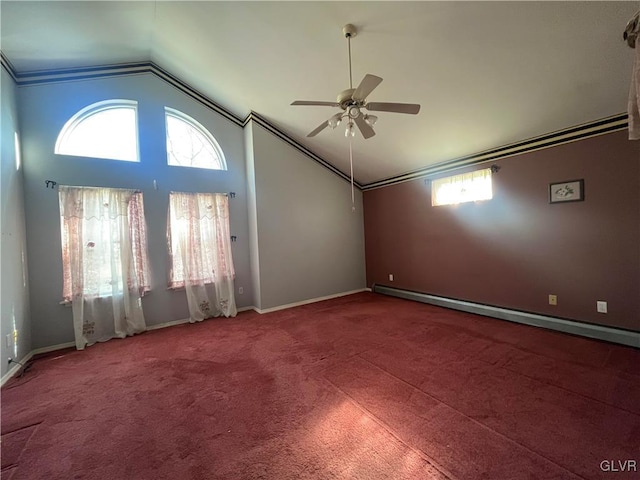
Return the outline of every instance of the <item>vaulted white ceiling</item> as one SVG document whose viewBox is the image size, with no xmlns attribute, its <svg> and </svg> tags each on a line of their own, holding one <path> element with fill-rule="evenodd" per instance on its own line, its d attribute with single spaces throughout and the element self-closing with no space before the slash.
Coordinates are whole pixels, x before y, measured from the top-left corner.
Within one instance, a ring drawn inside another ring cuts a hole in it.
<svg viewBox="0 0 640 480">
<path fill-rule="evenodd" d="M 369 101 L 419 103 L 423 108 L 417 116 L 381 112 L 375 128 L 377 135 L 365 141 L 359 134 L 354 140 L 355 177 L 362 185 L 456 158 L 625 112 L 634 52 L 621 39 L 626 22 L 640 7 L 640 2 L 332 2 L 212 2 L 206 1 L 110 2 L 13 2 L 1 1 L 1 50 L 17 72 L 151 61 L 243 119 L 252 110 L 344 172 L 349 171 L 348 144 L 343 128 L 326 129 L 313 139 L 305 135 L 338 110 L 328 107 L 289 106 L 293 100 L 334 100 L 339 92 L 349 87 L 347 42 L 342 33 L 343 24 L 353 23 L 360 31 L 352 41 L 353 73 L 355 85 L 367 72 L 385 79 L 369 97 Z"/>
</svg>

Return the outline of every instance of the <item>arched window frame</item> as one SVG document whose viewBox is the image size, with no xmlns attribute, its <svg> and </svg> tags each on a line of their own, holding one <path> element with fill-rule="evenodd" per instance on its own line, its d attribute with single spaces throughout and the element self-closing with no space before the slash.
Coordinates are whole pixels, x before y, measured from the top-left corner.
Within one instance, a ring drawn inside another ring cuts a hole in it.
<svg viewBox="0 0 640 480">
<path fill-rule="evenodd" d="M 81 156 L 91 158 L 96 158 L 123 161 L 140 162 L 137 104 L 138 101 L 122 99 L 111 99 L 94 103 L 82 109 L 72 116 L 64 125 L 59 134 L 54 149 L 54 153 L 61 155 Z M 73 134 L 75 129 L 87 119 L 101 112 L 112 109 L 122 109 L 133 109 L 135 118 L 134 124 L 135 132 L 135 158 L 113 158 L 113 156 L 101 155 L 80 155 L 63 151 L 65 145 Z"/>
<path fill-rule="evenodd" d="M 169 166 L 173 166 L 189 168 L 200 168 L 214 170 L 227 170 L 227 163 L 222 149 L 213 135 L 201 124 L 196 120 L 188 115 L 178 110 L 169 107 L 165 107 L 165 124 L 167 143 L 166 147 L 167 155 L 167 163 Z M 167 120 L 168 117 L 172 117 L 184 122 L 192 127 L 202 135 L 205 137 L 218 157 L 219 166 L 208 167 L 188 165 L 178 165 L 174 163 L 170 163 L 171 155 L 169 147 L 169 128 Z"/>
</svg>

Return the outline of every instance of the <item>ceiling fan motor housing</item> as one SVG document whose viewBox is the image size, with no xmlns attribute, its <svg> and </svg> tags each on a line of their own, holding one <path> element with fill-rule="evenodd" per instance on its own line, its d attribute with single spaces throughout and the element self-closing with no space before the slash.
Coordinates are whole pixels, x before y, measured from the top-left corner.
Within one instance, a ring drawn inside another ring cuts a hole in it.
<svg viewBox="0 0 640 480">
<path fill-rule="evenodd" d="M 357 103 L 352 97 L 356 89 L 355 88 L 352 88 L 341 91 L 337 98 L 337 102 L 343 110 L 348 108 L 351 105 L 356 105 Z"/>
</svg>

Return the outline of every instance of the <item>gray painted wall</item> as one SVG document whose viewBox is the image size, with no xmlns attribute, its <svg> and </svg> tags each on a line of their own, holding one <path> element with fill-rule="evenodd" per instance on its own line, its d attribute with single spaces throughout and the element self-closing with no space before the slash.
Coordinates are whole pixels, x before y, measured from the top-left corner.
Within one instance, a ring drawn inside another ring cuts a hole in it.
<svg viewBox="0 0 640 480">
<path fill-rule="evenodd" d="M 254 274 L 260 277 L 253 282 L 260 285 L 257 303 L 264 309 L 363 288 L 365 283 L 364 241 L 362 194 L 356 190 L 356 211 L 352 212 L 350 184 L 345 181 L 252 121 L 253 171 L 255 178 L 255 195 L 256 223 L 251 227 L 255 233 L 258 251 L 254 259 L 258 264 L 257 273 L 254 264 Z"/>
<path fill-rule="evenodd" d="M 45 188 L 45 180 L 53 180 L 62 185 L 99 186 L 139 189 L 143 191 L 148 233 L 148 243 L 152 283 L 150 294 L 142 299 L 147 326 L 189 318 L 185 292 L 167 290 L 168 260 L 166 245 L 166 220 L 169 191 L 206 192 L 236 192 L 236 197 L 230 200 L 231 233 L 239 239 L 232 245 L 236 276 L 236 300 L 239 307 L 252 305 L 243 129 L 150 74 L 132 76 L 21 87 L 19 93 L 19 107 L 23 128 L 26 223 L 28 244 L 33 343 L 33 349 L 73 341 L 72 310 L 60 304 L 62 289 L 62 272 L 59 211 L 57 191 Z M 53 153 L 57 137 L 65 122 L 80 109 L 95 102 L 115 98 L 138 100 L 138 113 L 141 162 L 137 163 L 57 155 Z M 229 171 L 216 171 L 168 166 L 166 162 L 164 112 L 165 105 L 180 110 L 196 119 L 215 136 L 225 154 Z M 244 286 L 244 295 L 237 295 L 238 286 Z M 155 179 L 159 189 L 152 188 Z"/>
<path fill-rule="evenodd" d="M 166 245 L 166 220 L 169 191 L 236 192 L 236 197 L 230 200 L 231 232 L 239 239 L 232 244 L 236 275 L 236 300 L 239 308 L 251 306 L 264 309 L 365 288 L 364 235 L 361 191 L 356 191 L 356 213 L 351 212 L 350 184 L 251 121 L 244 129 L 151 74 L 20 87 L 17 95 L 23 133 L 24 194 L 31 298 L 32 349 L 73 342 L 72 313 L 70 308 L 60 305 L 62 286 L 59 209 L 57 191 L 44 187 L 47 179 L 62 185 L 97 186 L 138 189 L 143 190 L 148 233 L 152 291 L 142 300 L 147 326 L 188 318 L 188 309 L 184 292 L 167 290 L 168 260 Z M 115 98 L 137 100 L 141 159 L 139 163 L 55 155 L 53 151 L 58 134 L 68 119 L 82 108 L 95 102 Z M 227 172 L 175 167 L 166 165 L 164 106 L 175 108 L 193 117 L 213 133 L 224 152 L 228 166 Z"/>
<path fill-rule="evenodd" d="M 17 169 L 14 141 L 14 132 L 20 133 L 19 128 L 17 104 L 17 89 L 12 79 L 4 69 L 0 69 L 1 113 L 0 121 L 1 133 L 0 175 L 1 235 L 1 300 L 0 349 L 2 353 L 0 361 L 1 376 L 9 370 L 8 357 L 20 361 L 31 351 L 31 326 L 29 306 L 29 288 L 27 280 L 25 217 L 23 182 L 23 168 Z M 17 343 L 13 342 L 13 329 L 17 330 Z M 8 334 L 11 338 L 11 344 L 7 346 L 6 339 Z"/>
</svg>

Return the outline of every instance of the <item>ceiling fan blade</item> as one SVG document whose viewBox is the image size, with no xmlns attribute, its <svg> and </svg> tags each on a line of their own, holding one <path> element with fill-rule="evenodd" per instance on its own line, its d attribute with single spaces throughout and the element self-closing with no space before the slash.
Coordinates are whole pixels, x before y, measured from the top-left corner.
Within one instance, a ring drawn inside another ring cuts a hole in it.
<svg viewBox="0 0 640 480">
<path fill-rule="evenodd" d="M 319 101 L 295 101 L 290 104 L 292 105 L 313 106 L 328 106 L 337 107 L 340 105 L 339 104 L 335 102 Z"/>
<path fill-rule="evenodd" d="M 386 102 L 371 102 L 366 104 L 365 108 L 372 111 L 381 111 L 398 113 L 413 114 L 417 114 L 420 110 L 420 105 L 418 104 L 394 103 Z"/>
<path fill-rule="evenodd" d="M 383 80 L 383 79 L 374 75 L 368 74 L 367 73 L 354 92 L 352 96 L 353 100 L 360 101 L 364 100 Z"/>
<path fill-rule="evenodd" d="M 328 121 L 325 121 L 315 129 L 308 134 L 307 137 L 314 137 L 328 126 Z"/>
<path fill-rule="evenodd" d="M 368 124 L 367 124 L 362 115 L 360 115 L 355 118 L 355 122 L 359 129 L 365 139 L 367 139 L 375 135 L 375 132 L 372 127 Z"/>
</svg>

